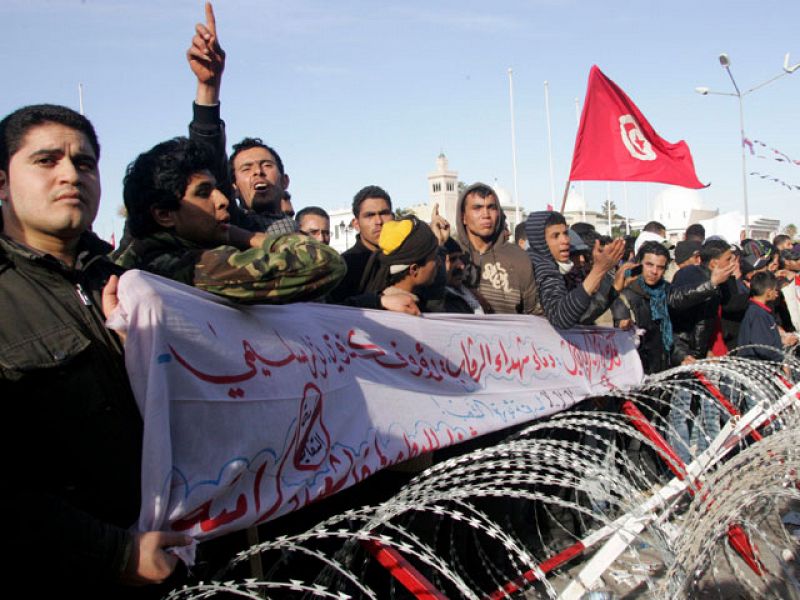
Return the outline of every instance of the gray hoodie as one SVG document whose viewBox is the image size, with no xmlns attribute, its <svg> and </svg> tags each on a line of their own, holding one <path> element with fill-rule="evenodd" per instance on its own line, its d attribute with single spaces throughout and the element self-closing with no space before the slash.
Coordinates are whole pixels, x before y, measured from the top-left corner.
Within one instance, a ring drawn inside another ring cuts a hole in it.
<svg viewBox="0 0 800 600">
<path fill-rule="evenodd" d="M 527 254 L 516 245 L 504 242 L 502 236 L 506 219 L 501 207 L 500 213 L 489 248 L 482 253 L 472 246 L 463 223 L 464 203 L 467 196 L 478 187 L 491 187 L 481 183 L 474 183 L 465 189 L 459 198 L 457 226 L 458 238 L 470 254 L 474 263 L 480 270 L 479 291 L 495 312 L 503 314 L 543 314 L 540 307 L 537 311 L 536 297 L 532 266 Z"/>
</svg>

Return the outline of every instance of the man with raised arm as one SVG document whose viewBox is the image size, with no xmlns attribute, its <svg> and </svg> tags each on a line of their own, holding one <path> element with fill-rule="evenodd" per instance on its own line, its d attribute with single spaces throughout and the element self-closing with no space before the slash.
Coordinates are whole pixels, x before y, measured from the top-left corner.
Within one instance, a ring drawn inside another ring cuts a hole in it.
<svg viewBox="0 0 800 600">
<path fill-rule="evenodd" d="M 149 589 L 128 587 L 162 582 L 173 573 L 178 560 L 165 549 L 191 542 L 186 536 L 163 532 L 137 532 L 133 529 L 139 512 L 141 475 L 142 423 L 126 374 L 120 341 L 105 325 L 105 317 L 116 304 L 116 275 L 122 271 L 105 258 L 111 247 L 89 231 L 99 206 L 101 188 L 98 169 L 99 145 L 92 124 L 83 116 L 62 106 L 40 105 L 21 108 L 0 121 L 0 313 L 0 395 L 3 399 L 5 429 L 3 458 L 6 547 L 5 569 L 30 593 L 81 598 L 125 598 L 146 595 Z"/>
<path fill-rule="evenodd" d="M 214 13 L 211 2 L 205 4 L 205 24 L 198 22 L 187 56 L 188 63 L 197 80 L 196 98 L 193 107 L 193 119 L 189 127 L 189 137 L 194 140 L 204 141 L 212 147 L 216 158 L 213 173 L 220 189 L 231 201 L 231 223 L 249 230 L 271 233 L 290 233 L 298 231 L 294 219 L 285 215 L 281 204 L 290 181 L 282 161 L 276 150 L 266 144 L 259 138 L 247 137 L 233 147 L 233 152 L 229 161 L 226 155 L 225 125 L 220 116 L 220 88 L 225 65 L 225 53 L 219 43 Z"/>
<path fill-rule="evenodd" d="M 126 171 L 123 193 L 127 215 L 127 228 L 134 241 L 116 259 L 124 268 L 138 268 L 242 302 L 275 304 L 318 299 L 337 285 L 345 273 L 345 263 L 334 249 L 302 233 L 269 235 L 244 229 L 230 224 L 229 201 L 221 192 L 211 171 L 215 159 L 208 145 L 182 137 L 160 143 L 138 156 Z"/>
</svg>

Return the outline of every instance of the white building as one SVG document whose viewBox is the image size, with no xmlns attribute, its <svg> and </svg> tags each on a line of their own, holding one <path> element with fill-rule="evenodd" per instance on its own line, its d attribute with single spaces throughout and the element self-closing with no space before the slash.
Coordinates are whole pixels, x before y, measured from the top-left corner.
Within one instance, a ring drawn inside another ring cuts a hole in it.
<svg viewBox="0 0 800 600">
<path fill-rule="evenodd" d="M 428 174 L 428 201 L 404 209 L 409 213 L 426 222 L 430 222 L 434 206 L 438 204 L 440 215 L 447 219 L 451 226 L 451 232 L 455 237 L 459 217 L 458 206 L 459 187 L 458 172 L 450 170 L 448 160 L 443 152 L 436 158 L 436 169 Z M 331 240 L 330 245 L 340 253 L 354 245 L 357 233 L 353 227 L 353 211 L 349 207 L 329 211 L 331 232 Z M 527 215 L 521 207 L 518 221 L 513 196 L 510 191 L 499 185 L 496 180 L 492 187 L 506 216 L 507 224 L 512 235 L 517 223 L 525 220 Z"/>
<path fill-rule="evenodd" d="M 458 208 L 458 172 L 449 170 L 448 158 L 441 152 L 436 161 L 436 169 L 428 174 L 428 202 L 410 206 L 407 210 L 418 218 L 426 222 L 430 222 L 434 207 L 438 203 L 439 213 L 451 224 L 451 233 L 455 237 L 460 216 Z M 511 192 L 498 184 L 496 179 L 492 187 L 506 216 L 506 221 L 512 235 L 517 223 L 525 220 L 526 214 L 520 206 L 519 221 L 516 214 L 516 206 Z"/>
<path fill-rule="evenodd" d="M 706 231 L 706 236 L 719 235 L 729 242 L 738 244 L 745 235 L 744 218 L 742 214 L 737 211 L 727 212 L 713 218 L 699 221 Z M 780 220 L 750 214 L 750 239 L 765 239 L 771 241 L 780 231 Z"/>
<path fill-rule="evenodd" d="M 337 252 L 341 253 L 353 246 L 356 240 L 356 232 L 352 225 L 353 219 L 352 208 L 348 207 L 329 211 L 331 235 L 330 244 Z"/>
<path fill-rule="evenodd" d="M 606 213 L 597 211 L 589 210 L 585 199 L 572 185 L 569 190 L 563 213 L 568 226 L 578 222 L 583 222 L 592 225 L 601 235 L 610 235 L 610 230 L 608 224 L 609 219 Z M 618 215 L 614 214 L 611 219 L 612 228 L 617 227 L 624 227 L 624 218 Z"/>
<path fill-rule="evenodd" d="M 709 209 L 704 206 L 701 195 L 697 190 L 676 186 L 669 186 L 660 192 L 654 199 L 651 219 L 660 222 L 666 227 L 668 238 L 674 242 L 682 240 L 684 232 L 689 225 L 717 217 L 719 213 L 718 209 Z"/>
</svg>

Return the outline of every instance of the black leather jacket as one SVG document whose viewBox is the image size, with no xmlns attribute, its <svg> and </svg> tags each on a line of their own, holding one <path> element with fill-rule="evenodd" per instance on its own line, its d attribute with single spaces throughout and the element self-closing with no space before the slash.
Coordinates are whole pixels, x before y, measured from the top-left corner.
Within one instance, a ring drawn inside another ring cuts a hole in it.
<svg viewBox="0 0 800 600">
<path fill-rule="evenodd" d="M 732 276 L 728 281 L 714 288 L 714 292 L 701 303 L 688 309 L 671 309 L 670 313 L 672 318 L 676 348 L 684 357 L 690 355 L 699 359 L 706 358 L 709 348 L 710 339 L 714 331 L 715 323 L 719 315 L 721 304 L 728 304 L 739 297 L 735 280 Z M 710 279 L 710 272 L 705 265 L 692 265 L 679 270 L 673 279 L 673 287 L 695 287 L 705 283 L 712 287 Z"/>
<path fill-rule="evenodd" d="M 92 234 L 83 234 L 77 266 L 73 270 L 51 256 L 37 254 L 0 235 L 0 396 L 4 404 L 3 469 L 6 483 L 4 497 L 6 521 L 7 571 L 43 595 L 49 584 L 65 595 L 123 597 L 115 583 L 131 552 L 131 535 L 127 530 L 137 519 L 140 503 L 142 425 L 125 370 L 121 347 L 115 335 L 105 328 L 101 300 L 102 289 L 110 274 L 122 271 L 105 257 L 110 247 Z"/>
<path fill-rule="evenodd" d="M 677 365 L 686 357 L 685 349 L 679 344 L 677 335 L 674 330 L 675 324 L 673 320 L 673 347 L 670 352 L 665 349 L 662 340 L 661 323 L 652 319 L 650 307 L 650 297 L 637 281 L 635 281 L 623 290 L 612 306 L 615 327 L 623 320 L 632 319 L 636 327 L 646 330 L 638 349 L 645 374 L 656 373 Z M 689 311 L 718 293 L 710 280 L 695 286 L 670 285 L 667 281 L 667 301 L 670 311 Z"/>
</svg>

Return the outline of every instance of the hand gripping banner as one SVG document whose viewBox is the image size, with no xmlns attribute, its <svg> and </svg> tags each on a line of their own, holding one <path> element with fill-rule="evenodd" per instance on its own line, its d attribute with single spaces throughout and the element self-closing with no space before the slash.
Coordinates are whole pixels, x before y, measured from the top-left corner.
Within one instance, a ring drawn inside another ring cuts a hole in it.
<svg viewBox="0 0 800 600">
<path fill-rule="evenodd" d="M 392 464 L 490 432 L 559 412 L 592 393 L 639 384 L 643 375 L 631 332 L 601 328 L 585 328 L 559 332 L 538 316 L 409 315 L 320 304 L 296 304 L 281 306 L 237 305 L 219 297 L 144 272 L 130 271 L 120 279 L 120 306 L 108 322 L 113 328 L 127 331 L 126 364 L 144 421 L 141 530 L 175 530 L 203 540 L 273 519 L 339 491 Z"/>
</svg>

